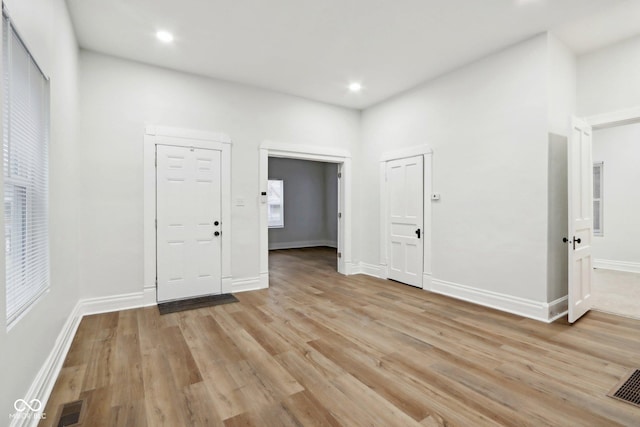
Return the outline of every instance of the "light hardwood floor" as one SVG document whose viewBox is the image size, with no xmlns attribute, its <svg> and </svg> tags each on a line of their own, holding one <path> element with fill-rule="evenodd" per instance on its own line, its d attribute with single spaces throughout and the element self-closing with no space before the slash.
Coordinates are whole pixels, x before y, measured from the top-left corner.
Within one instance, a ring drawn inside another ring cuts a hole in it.
<svg viewBox="0 0 640 427">
<path fill-rule="evenodd" d="M 607 397 L 606 393 L 631 368 L 640 367 L 640 321 L 592 312 L 572 327 L 562 320 L 549 325 L 422 291 L 405 285 L 360 275 L 345 277 L 335 273 L 335 250 L 317 249 L 275 251 L 270 255 L 271 287 L 267 290 L 238 294 L 239 303 L 160 316 L 155 307 L 84 317 L 45 411 L 50 417 L 40 425 L 49 427 L 61 403 L 85 398 L 85 426 L 291 426 L 342 425 L 365 426 L 468 426 L 513 425 L 593 426 L 640 425 L 640 409 Z"/>
</svg>

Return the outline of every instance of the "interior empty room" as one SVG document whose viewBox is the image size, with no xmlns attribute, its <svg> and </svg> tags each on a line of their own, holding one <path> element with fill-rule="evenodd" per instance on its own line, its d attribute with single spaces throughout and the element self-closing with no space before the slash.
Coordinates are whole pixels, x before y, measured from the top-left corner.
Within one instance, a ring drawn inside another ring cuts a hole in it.
<svg viewBox="0 0 640 427">
<path fill-rule="evenodd" d="M 119 426 L 640 426 L 640 168 L 640 2 L 636 0 L 446 0 L 379 2 L 360 0 L 293 1 L 115 0 L 4 0 L 1 43 L 2 221 L 5 237 L 0 262 L 5 287 L 0 293 L 0 424 L 12 427 Z"/>
</svg>

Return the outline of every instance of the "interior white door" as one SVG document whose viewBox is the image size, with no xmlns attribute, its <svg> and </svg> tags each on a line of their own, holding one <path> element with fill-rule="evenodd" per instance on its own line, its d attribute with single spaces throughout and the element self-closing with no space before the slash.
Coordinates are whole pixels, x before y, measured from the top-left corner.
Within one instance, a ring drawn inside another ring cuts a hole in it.
<svg viewBox="0 0 640 427">
<path fill-rule="evenodd" d="M 570 234 L 564 239 L 568 244 L 568 259 L 569 263 L 568 276 L 568 313 L 569 322 L 573 323 L 591 309 L 591 295 L 593 266 L 592 255 L 593 217 L 593 187 L 592 132 L 591 127 L 583 121 L 573 117 L 572 124 L 572 130 L 568 145 L 568 187 L 569 203 L 568 207 L 569 219 L 568 229 Z"/>
<path fill-rule="evenodd" d="M 160 302 L 221 293 L 221 184 L 220 180 L 221 156 L 220 151 L 184 147 L 157 145 L 156 190 L 157 240 L 157 298 Z"/>
<path fill-rule="evenodd" d="M 422 288 L 423 262 L 423 242 L 422 238 L 424 211 L 423 196 L 424 192 L 423 165 L 423 156 L 387 161 L 386 166 L 389 246 L 388 251 L 388 277 L 397 281 Z"/>
</svg>

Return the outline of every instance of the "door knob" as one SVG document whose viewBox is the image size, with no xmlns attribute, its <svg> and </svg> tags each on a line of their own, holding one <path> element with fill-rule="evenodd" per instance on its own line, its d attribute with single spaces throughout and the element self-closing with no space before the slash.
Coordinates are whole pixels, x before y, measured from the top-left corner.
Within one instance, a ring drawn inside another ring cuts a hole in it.
<svg viewBox="0 0 640 427">
<path fill-rule="evenodd" d="M 218 226 L 219 225 L 219 221 L 215 220 L 217 221 L 214 221 L 214 226 Z"/>
<path fill-rule="evenodd" d="M 581 242 L 581 238 L 575 238 L 575 237 L 574 235 L 573 246 L 574 251 L 576 248 L 576 243 L 580 244 Z"/>
<path fill-rule="evenodd" d="M 567 237 L 563 237 L 562 241 L 564 242 L 562 243 L 566 243 L 569 242 L 570 243 L 569 239 Z"/>
<path fill-rule="evenodd" d="M 216 237 L 220 235 L 221 233 L 219 231 L 215 231 L 214 233 L 214 237 L 215 235 Z"/>
<path fill-rule="evenodd" d="M 419 229 L 418 228 L 415 232 L 417 236 L 418 239 L 422 238 L 421 237 L 421 230 Z"/>
</svg>

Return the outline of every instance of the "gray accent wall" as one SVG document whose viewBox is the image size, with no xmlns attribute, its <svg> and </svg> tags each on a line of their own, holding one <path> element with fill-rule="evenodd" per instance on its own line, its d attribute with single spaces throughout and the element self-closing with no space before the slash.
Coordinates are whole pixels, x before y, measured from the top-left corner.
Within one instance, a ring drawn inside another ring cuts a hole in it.
<svg viewBox="0 0 640 427">
<path fill-rule="evenodd" d="M 269 158 L 269 179 L 284 180 L 284 228 L 269 228 L 269 249 L 277 249 L 320 246 L 337 247 L 337 165 L 333 164 L 293 159 Z"/>
</svg>

